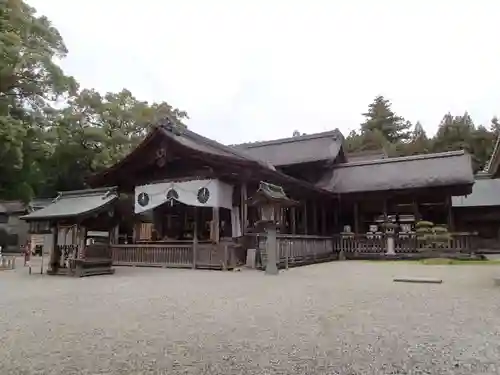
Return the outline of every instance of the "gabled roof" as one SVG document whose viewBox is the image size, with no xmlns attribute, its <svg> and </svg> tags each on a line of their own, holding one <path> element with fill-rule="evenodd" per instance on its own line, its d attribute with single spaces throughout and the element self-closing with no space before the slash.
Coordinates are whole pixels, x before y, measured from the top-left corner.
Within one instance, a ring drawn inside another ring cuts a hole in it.
<svg viewBox="0 0 500 375">
<path fill-rule="evenodd" d="M 420 155 L 405 157 L 401 157 L 351 163 L 338 164 L 321 179 L 317 186 L 321 187 L 335 193 L 355 193 L 366 192 L 389 191 L 418 188 L 455 186 L 460 185 L 470 188 L 474 182 L 474 179 L 470 155 L 462 151 L 454 151 L 442 153 Z"/>
<path fill-rule="evenodd" d="M 292 137 L 268 141 L 241 144 L 231 146 L 236 150 L 242 150 L 255 159 L 267 162 L 277 167 L 305 163 L 321 161 L 333 161 L 342 151 L 343 136 L 338 129 L 332 131 Z"/>
<path fill-rule="evenodd" d="M 267 204 L 277 204 L 283 206 L 291 206 L 299 203 L 289 198 L 288 198 L 283 188 L 280 186 L 261 181 L 255 195 L 248 200 L 252 205 Z"/>
<path fill-rule="evenodd" d="M 113 188 L 105 187 L 107 188 L 92 189 L 73 191 L 60 192 L 57 198 L 49 205 L 20 218 L 27 221 L 58 219 L 88 216 L 105 209 L 119 197 L 114 186 Z"/>
<path fill-rule="evenodd" d="M 167 140 L 180 147 L 187 153 L 196 153 L 197 157 L 202 157 L 207 163 L 211 160 L 227 166 L 238 172 L 243 171 L 253 171 L 257 173 L 260 179 L 265 179 L 277 184 L 285 185 L 287 189 L 292 187 L 324 195 L 329 195 L 329 192 L 319 188 L 312 184 L 292 177 L 278 171 L 268 162 L 255 158 L 244 150 L 227 146 L 215 141 L 202 136 L 187 129 L 167 121 L 157 125 L 139 145 L 132 152 L 119 162 L 113 166 L 102 172 L 93 176 L 90 181 L 92 186 L 106 185 L 111 180 L 112 184 L 116 184 L 114 176 L 118 171 L 122 169 L 126 170 L 126 166 L 134 160 L 139 160 L 143 156 L 142 152 L 150 147 L 153 140 L 158 138 Z"/>
<path fill-rule="evenodd" d="M 471 195 L 452 197 L 452 206 L 457 208 L 464 207 L 477 207 L 496 206 L 500 206 L 500 179 L 481 178 L 477 178 L 473 186 Z"/>
<path fill-rule="evenodd" d="M 183 128 L 177 131 L 171 124 L 159 125 L 158 130 L 164 133 L 164 135 L 189 148 L 197 150 L 201 152 L 207 153 L 218 156 L 226 157 L 248 162 L 257 163 L 266 168 L 274 170 L 273 166 L 267 162 L 255 158 L 243 150 L 239 150 L 222 144 L 218 142 L 205 137 L 186 128 Z"/>
</svg>

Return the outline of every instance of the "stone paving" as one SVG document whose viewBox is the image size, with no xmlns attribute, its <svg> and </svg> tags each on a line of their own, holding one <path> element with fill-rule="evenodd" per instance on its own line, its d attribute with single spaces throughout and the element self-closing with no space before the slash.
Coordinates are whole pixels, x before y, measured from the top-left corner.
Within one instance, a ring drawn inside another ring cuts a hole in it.
<svg viewBox="0 0 500 375">
<path fill-rule="evenodd" d="M 347 261 L 321 264 L 282 271 L 279 276 L 268 276 L 258 271 L 231 272 L 169 269 L 118 268 L 115 275 L 77 279 L 28 273 L 20 261 L 15 271 L 0 271 L 0 374 L 340 374 L 497 374 L 500 362 L 500 288 L 494 286 L 493 277 L 500 274 L 500 266 L 479 265 L 455 266 L 426 266 L 412 263 Z M 443 284 L 408 284 L 391 282 L 395 276 L 437 277 L 443 279 Z"/>
</svg>

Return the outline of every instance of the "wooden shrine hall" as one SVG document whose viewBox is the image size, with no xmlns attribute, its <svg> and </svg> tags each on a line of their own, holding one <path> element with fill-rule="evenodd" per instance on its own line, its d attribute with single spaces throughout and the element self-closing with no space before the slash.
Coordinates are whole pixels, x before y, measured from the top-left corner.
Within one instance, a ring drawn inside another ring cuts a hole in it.
<svg viewBox="0 0 500 375">
<path fill-rule="evenodd" d="M 458 250 L 471 248 L 470 234 L 454 232 L 452 197 L 470 194 L 474 181 L 470 156 L 464 151 L 393 158 L 380 154 L 347 155 L 343 148 L 344 138 L 338 130 L 270 141 L 227 146 L 193 132 L 181 125 L 165 121 L 156 125 L 137 148 L 115 165 L 94 176 L 87 182 L 96 189 L 113 189 L 118 198 L 113 201 L 113 220 L 104 225 L 109 234 L 107 239 L 114 265 L 133 265 L 222 269 L 231 269 L 245 262 L 248 249 L 260 250 L 267 235 L 256 224 L 262 219 L 262 210 L 247 203 L 263 182 L 278 186 L 295 205 L 282 207 L 276 213 L 277 227 L 278 257 L 280 264 L 300 264 L 335 259 L 342 253 L 356 254 L 371 253 L 384 254 L 383 235 L 382 223 L 389 220 L 397 223 L 399 227 L 396 251 L 406 253 L 419 251 L 411 240 L 415 238 L 415 224 L 419 219 L 447 225 L 453 237 L 449 246 Z"/>
</svg>

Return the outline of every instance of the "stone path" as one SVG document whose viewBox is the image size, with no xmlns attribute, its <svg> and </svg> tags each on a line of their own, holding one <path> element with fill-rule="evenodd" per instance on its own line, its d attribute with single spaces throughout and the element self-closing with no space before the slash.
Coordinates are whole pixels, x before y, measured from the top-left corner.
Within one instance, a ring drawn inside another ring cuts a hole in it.
<svg viewBox="0 0 500 375">
<path fill-rule="evenodd" d="M 267 276 L 258 271 L 224 272 L 163 269 L 118 268 L 116 275 L 76 279 L 35 274 L 28 276 L 26 268 L 0 272 L 0 374 L 340 374 L 497 374 L 500 361 L 500 288 L 493 286 L 493 277 L 500 274 L 499 266 L 428 266 L 406 263 L 373 263 L 352 261 L 321 264 L 283 271 L 279 276 Z M 395 283 L 391 280 L 399 275 L 443 278 L 443 284 L 415 284 Z"/>
</svg>

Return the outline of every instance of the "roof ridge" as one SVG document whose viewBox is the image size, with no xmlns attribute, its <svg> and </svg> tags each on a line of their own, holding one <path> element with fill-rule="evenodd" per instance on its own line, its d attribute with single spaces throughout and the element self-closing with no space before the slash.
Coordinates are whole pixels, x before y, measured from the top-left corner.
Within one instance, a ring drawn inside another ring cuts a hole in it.
<svg viewBox="0 0 500 375">
<path fill-rule="evenodd" d="M 273 165 L 269 163 L 265 163 L 262 161 L 253 157 L 242 150 L 238 150 L 232 147 L 223 144 L 215 140 L 213 140 L 193 131 L 187 128 L 182 130 L 182 135 L 193 138 L 220 149 L 242 159 L 249 160 L 258 163 L 267 168 L 271 169 L 275 169 Z M 162 129 L 167 132 L 172 133 L 172 131 L 167 127 L 160 125 Z"/>
<path fill-rule="evenodd" d="M 438 153 L 424 154 L 415 155 L 398 157 L 389 157 L 381 159 L 367 160 L 357 161 L 337 164 L 334 169 L 348 167 L 369 165 L 380 164 L 395 163 L 400 162 L 417 160 L 434 159 L 448 157 L 466 155 L 465 150 L 458 150 L 456 151 L 450 151 Z"/>
<path fill-rule="evenodd" d="M 332 130 L 322 132 L 302 135 L 276 139 L 272 140 L 263 141 L 249 142 L 238 144 L 233 144 L 229 146 L 232 148 L 252 148 L 265 146 L 278 144 L 289 143 L 300 141 L 308 140 L 330 136 L 335 136 L 335 139 L 340 138 L 342 139 L 343 137 L 342 133 L 337 128 Z"/>
<path fill-rule="evenodd" d="M 59 198 L 63 197 L 80 196 L 85 196 L 105 193 L 109 191 L 110 192 L 116 193 L 117 187 L 115 186 L 113 187 L 103 187 L 91 189 L 84 189 L 69 191 L 62 191 L 58 192 L 59 196 Z"/>
</svg>

